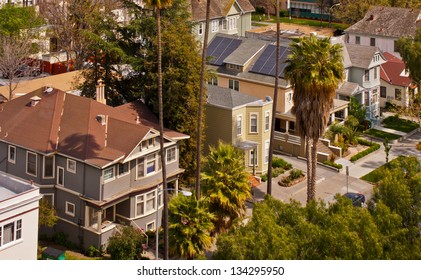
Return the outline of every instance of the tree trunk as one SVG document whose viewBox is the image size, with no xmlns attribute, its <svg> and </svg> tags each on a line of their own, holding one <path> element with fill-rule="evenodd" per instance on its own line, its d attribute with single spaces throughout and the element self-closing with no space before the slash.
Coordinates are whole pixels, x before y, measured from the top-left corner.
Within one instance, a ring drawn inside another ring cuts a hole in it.
<svg viewBox="0 0 421 280">
<path fill-rule="evenodd" d="M 197 139 L 196 148 L 197 152 L 196 159 L 196 189 L 195 187 L 196 195 L 196 199 L 199 200 L 201 194 L 200 191 L 200 178 L 201 166 L 202 144 L 202 130 L 203 108 L 203 99 L 205 83 L 204 78 L 206 69 L 207 49 L 209 32 L 210 12 L 210 4 L 211 0 L 207 0 L 206 5 L 206 14 L 204 40 L 203 45 L 201 67 L 200 82 L 199 99 L 199 103 L 197 125 Z"/>
<path fill-rule="evenodd" d="M 163 113 L 163 105 L 162 74 L 162 53 L 161 30 L 161 16 L 160 18 L 161 9 L 157 8 L 156 13 L 157 23 L 158 57 L 158 99 L 159 121 L 160 143 L 160 152 L 161 156 L 160 158 L 161 162 L 162 174 L 162 179 L 164 198 L 163 228 L 164 230 L 164 251 L 163 258 L 168 260 L 168 193 L 167 188 L 166 167 L 165 158 L 166 158 L 164 146 L 164 136 Z M 158 211 L 159 207 L 156 205 Z"/>
<path fill-rule="evenodd" d="M 311 166 L 312 162 L 311 157 L 311 146 L 310 141 L 312 140 L 308 137 L 306 137 L 305 140 L 306 151 L 307 167 L 307 202 L 309 202 L 312 198 L 311 194 L 311 190 L 312 186 L 311 187 L 312 180 L 311 176 L 312 174 L 312 170 Z"/>
<path fill-rule="evenodd" d="M 311 162 L 312 160 L 311 167 L 311 185 L 309 199 L 311 200 L 315 200 L 316 198 L 316 179 L 317 159 L 317 144 L 318 140 L 319 139 L 315 138 L 313 140 L 313 145 L 311 149 Z"/>
<path fill-rule="evenodd" d="M 279 12 L 279 0 L 277 0 L 276 3 L 276 58 L 275 80 L 274 95 L 272 109 L 271 129 L 270 132 L 269 150 L 268 161 L 268 171 L 267 190 L 267 194 L 271 196 L 272 190 L 272 168 L 273 152 L 274 132 L 276 117 L 278 93 L 279 78 L 280 68 L 280 21 Z"/>
</svg>

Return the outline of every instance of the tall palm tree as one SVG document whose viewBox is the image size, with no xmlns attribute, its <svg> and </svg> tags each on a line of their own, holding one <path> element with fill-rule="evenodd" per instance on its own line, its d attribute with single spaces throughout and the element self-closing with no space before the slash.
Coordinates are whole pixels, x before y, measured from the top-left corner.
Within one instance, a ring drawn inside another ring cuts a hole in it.
<svg viewBox="0 0 421 280">
<path fill-rule="evenodd" d="M 169 228 L 170 236 L 170 252 L 179 256 L 182 258 L 193 259 L 203 255 L 204 251 L 212 246 L 213 238 L 210 234 L 214 227 L 213 221 L 214 219 L 214 215 L 208 211 L 207 202 L 204 198 L 196 200 L 194 196 L 187 196 L 179 195 L 171 200 L 169 207 L 169 218 L 170 224 Z"/>
<path fill-rule="evenodd" d="M 246 207 L 245 203 L 248 198 L 251 198 L 251 189 L 244 163 L 244 153 L 231 145 L 219 142 L 217 147 L 211 147 L 210 152 L 203 167 L 202 178 L 202 186 L 203 196 L 209 198 L 209 205 L 210 211 L 216 215 L 215 231 L 220 232 L 226 230 L 233 222 L 236 219 L 244 216 Z"/>
<path fill-rule="evenodd" d="M 274 132 L 276 117 L 278 94 L 279 77 L 280 71 L 280 27 L 279 4 L 279 0 L 277 0 L 276 3 L 276 50 L 275 79 L 274 96 L 272 108 L 271 131 L 270 135 L 269 148 L 268 163 L 269 161 L 268 168 L 267 193 L 269 196 L 272 192 L 272 166 L 273 152 Z"/>
<path fill-rule="evenodd" d="M 305 139 L 306 146 L 307 166 L 307 201 L 315 200 L 315 193 L 317 157 L 317 143 L 326 128 L 336 89 L 339 83 L 344 77 L 344 71 L 342 57 L 342 46 L 338 44 L 332 45 L 329 38 L 318 39 L 315 35 L 296 39 L 291 43 L 291 53 L 288 58 L 287 62 L 287 66 L 284 71 L 286 79 L 290 81 L 294 90 L 292 111 L 296 117 L 297 130 L 300 136 Z"/>
<path fill-rule="evenodd" d="M 156 16 L 157 24 L 157 45 L 158 57 L 157 61 L 158 81 L 158 99 L 159 121 L 160 145 L 161 162 L 162 170 L 162 180 L 164 196 L 164 210 L 163 217 L 164 239 L 164 259 L 168 259 L 168 198 L 167 185 L 166 168 L 166 164 L 165 160 L 166 156 L 164 146 L 163 106 L 162 79 L 162 55 L 161 14 L 161 10 L 164 8 L 172 5 L 172 0 L 147 0 L 146 4 L 154 8 Z"/>
<path fill-rule="evenodd" d="M 202 50 L 201 72 L 200 77 L 199 103 L 198 115 L 197 130 L 197 142 L 196 147 L 197 151 L 196 166 L 196 199 L 200 199 L 200 173 L 201 169 L 202 141 L 202 134 L 203 104 L 203 100 L 205 81 L 204 82 L 205 76 L 206 66 L 208 38 L 209 34 L 210 12 L 210 6 L 211 0 L 206 0 L 206 14 L 204 36 L 204 40 Z"/>
</svg>

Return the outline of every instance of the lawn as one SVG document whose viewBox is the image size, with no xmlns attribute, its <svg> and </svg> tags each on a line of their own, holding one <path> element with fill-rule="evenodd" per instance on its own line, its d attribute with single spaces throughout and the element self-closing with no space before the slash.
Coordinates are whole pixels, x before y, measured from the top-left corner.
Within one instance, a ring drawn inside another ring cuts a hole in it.
<svg viewBox="0 0 421 280">
<path fill-rule="evenodd" d="M 327 21 L 323 21 L 310 19 L 300 18 L 296 18 L 292 17 L 290 20 L 289 17 L 280 17 L 280 22 L 283 23 L 289 23 L 303 25 L 318 27 L 328 28 L 329 23 Z M 266 22 L 275 23 L 276 21 L 276 16 L 271 16 L 269 20 L 266 15 L 253 14 L 252 19 L 253 21 L 257 21 L 262 20 L 262 22 Z M 335 29 L 339 29 L 343 30 L 349 27 L 351 25 L 340 23 L 332 22 L 331 24 L 331 28 Z"/>
<path fill-rule="evenodd" d="M 400 138 L 402 136 L 394 134 L 382 131 L 375 129 L 371 129 L 367 130 L 363 133 L 369 136 L 371 136 L 383 139 L 387 138 L 389 140 L 395 140 Z"/>
<path fill-rule="evenodd" d="M 419 125 L 413 121 L 402 119 L 396 116 L 392 116 L 383 120 L 383 126 L 386 128 L 394 129 L 395 130 L 405 132 L 407 133 L 412 131 L 419 127 Z"/>
<path fill-rule="evenodd" d="M 387 164 L 385 164 L 381 166 L 367 174 L 361 177 L 360 179 L 373 183 L 377 183 L 378 182 L 383 178 L 385 170 L 394 162 L 398 161 L 399 158 L 395 158 Z"/>
</svg>

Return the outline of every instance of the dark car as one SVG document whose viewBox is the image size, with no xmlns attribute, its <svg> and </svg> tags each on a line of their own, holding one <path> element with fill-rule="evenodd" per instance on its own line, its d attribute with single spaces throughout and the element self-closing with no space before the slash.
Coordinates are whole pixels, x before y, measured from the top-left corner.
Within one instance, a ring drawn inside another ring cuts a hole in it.
<svg viewBox="0 0 421 280">
<path fill-rule="evenodd" d="M 344 194 L 344 197 L 349 198 L 352 202 L 353 205 L 358 207 L 362 207 L 364 205 L 365 201 L 366 200 L 364 195 L 359 193 L 355 193 L 349 192 Z"/>
</svg>

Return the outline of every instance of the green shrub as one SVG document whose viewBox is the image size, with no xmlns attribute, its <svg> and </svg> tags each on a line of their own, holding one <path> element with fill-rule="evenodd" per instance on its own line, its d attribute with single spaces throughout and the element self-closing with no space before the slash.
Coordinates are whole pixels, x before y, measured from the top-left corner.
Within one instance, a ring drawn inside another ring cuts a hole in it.
<svg viewBox="0 0 421 280">
<path fill-rule="evenodd" d="M 299 178 L 303 176 L 304 176 L 303 171 L 298 169 L 293 169 L 292 171 L 291 169 L 290 175 L 288 177 L 292 178 L 290 179 L 293 180 L 298 179 Z"/>
<path fill-rule="evenodd" d="M 91 245 L 90 245 L 87 250 L 86 252 L 87 256 L 92 257 L 90 258 L 94 257 L 99 256 L 100 252 L 100 250 L 98 250 L 95 246 Z"/>
<path fill-rule="evenodd" d="M 277 177 L 282 174 L 286 172 L 285 171 L 283 168 L 273 168 L 272 172 L 272 176 L 275 177 Z"/>
<path fill-rule="evenodd" d="M 372 143 L 372 145 L 367 149 L 358 153 L 350 158 L 350 161 L 353 162 L 354 162 L 359 159 L 379 149 L 380 147 L 380 145 L 376 143 Z"/>
<path fill-rule="evenodd" d="M 332 161 L 326 160 L 328 161 L 323 162 L 323 164 L 334 167 L 338 169 L 342 169 L 343 166 L 340 164 L 338 164 Z"/>
<path fill-rule="evenodd" d="M 274 157 L 272 161 L 272 167 L 275 168 L 281 168 L 285 170 L 289 170 L 292 169 L 292 164 L 288 163 L 288 162 L 281 158 Z"/>
<path fill-rule="evenodd" d="M 268 176 L 265 172 L 265 174 L 263 174 L 260 176 L 262 181 L 262 182 L 266 182 L 268 178 Z"/>
</svg>

